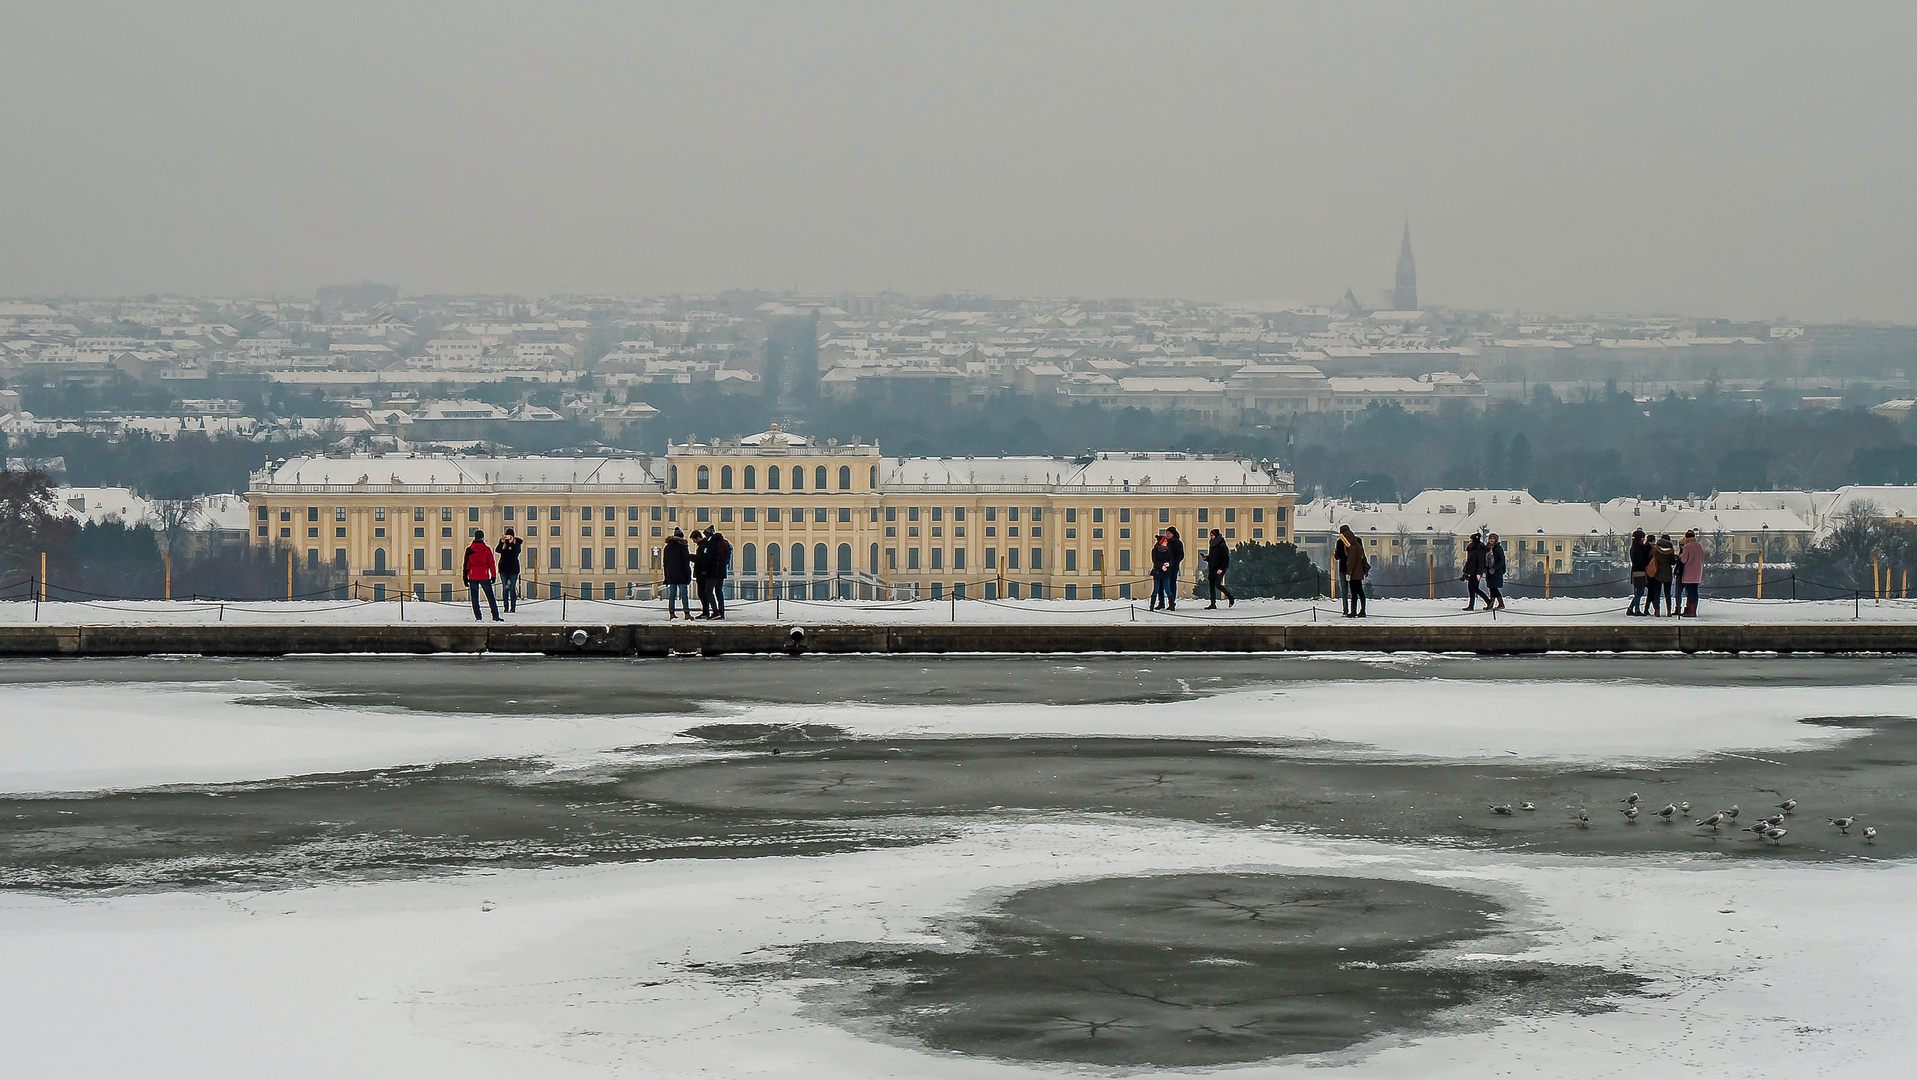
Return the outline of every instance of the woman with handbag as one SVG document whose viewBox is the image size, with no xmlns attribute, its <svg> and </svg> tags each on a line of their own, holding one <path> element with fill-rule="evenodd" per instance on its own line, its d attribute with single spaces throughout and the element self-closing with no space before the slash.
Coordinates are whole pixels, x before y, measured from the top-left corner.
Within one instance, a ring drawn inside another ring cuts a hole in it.
<svg viewBox="0 0 1917 1080">
<path fill-rule="evenodd" d="M 1652 558 L 1653 546 L 1641 528 L 1633 531 L 1629 552 L 1630 580 L 1634 592 L 1627 613 L 1630 617 L 1655 614 L 1654 610 L 1647 610 L 1643 602 L 1652 584 L 1647 568 Z"/>
<path fill-rule="evenodd" d="M 1348 525 L 1342 525 L 1339 530 L 1345 545 L 1344 573 L 1346 577 L 1350 607 L 1346 613 L 1347 617 L 1366 617 L 1366 596 L 1363 584 L 1369 573 L 1370 565 L 1364 550 L 1363 542 L 1353 533 Z"/>
</svg>

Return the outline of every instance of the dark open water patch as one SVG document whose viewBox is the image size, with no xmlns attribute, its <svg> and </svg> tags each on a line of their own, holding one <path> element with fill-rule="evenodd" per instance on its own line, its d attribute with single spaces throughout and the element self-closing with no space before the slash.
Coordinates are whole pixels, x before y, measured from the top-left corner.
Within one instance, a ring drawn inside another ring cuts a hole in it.
<svg viewBox="0 0 1917 1080">
<path fill-rule="evenodd" d="M 1859 728 L 1864 734 L 1828 747 L 1629 768 L 1524 762 L 1454 763 L 1327 759 L 1319 748 L 1251 741 L 1056 738 L 858 739 L 823 724 L 794 728 L 715 724 L 703 730 L 713 746 L 649 749 L 642 759 L 611 752 L 593 767 L 556 771 L 538 761 L 486 761 L 236 784 L 103 793 L 81 797 L 0 798 L 0 889 L 83 890 L 190 887 L 278 887 L 327 880 L 416 876 L 492 867 L 549 867 L 606 861 L 823 854 L 936 841 L 960 829 L 966 815 L 1093 812 L 1359 838 L 1573 855 L 1701 854 L 1771 860 L 1897 859 L 1917 853 L 1917 721 L 1888 717 L 1811 721 Z M 1688 800 L 1693 820 L 1736 803 L 1743 816 L 1716 829 L 1656 819 L 1656 807 Z M 1786 797 L 1800 800 L 1781 844 L 1741 830 Z M 1841 833 L 1824 819 L 1857 814 L 1880 831 L 1876 838 Z M 1640 792 L 1646 811 L 1634 822 L 1617 812 L 1630 792 Z M 1489 807 L 1528 802 L 1538 809 L 1498 816 Z"/>
<path fill-rule="evenodd" d="M 944 948 L 905 948 L 848 943 L 801 948 L 783 963 L 731 969 L 735 977 L 815 980 L 803 993 L 820 1012 L 844 1025 L 938 1050 L 1002 1058 L 1126 1067 L 1201 1067 L 1344 1050 L 1377 1038 L 1487 1023 L 1503 1015 L 1605 1011 L 1646 984 L 1644 978 L 1601 968 L 1459 958 L 1460 946 L 1501 932 L 1502 908 L 1488 897 L 1425 883 L 1389 879 L 1287 874 L 1188 874 L 1113 878 L 1040 887 L 1013 894 L 986 913 L 951 924 Z"/>
</svg>

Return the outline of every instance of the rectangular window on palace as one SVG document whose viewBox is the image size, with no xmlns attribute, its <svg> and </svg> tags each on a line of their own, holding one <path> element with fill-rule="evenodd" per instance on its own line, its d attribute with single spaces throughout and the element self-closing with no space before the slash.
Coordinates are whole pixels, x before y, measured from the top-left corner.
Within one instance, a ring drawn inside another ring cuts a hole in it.
<svg viewBox="0 0 1917 1080">
<path fill-rule="evenodd" d="M 580 570 L 589 570 L 593 569 L 593 549 L 589 548 L 580 548 L 581 556 L 578 565 Z"/>
<path fill-rule="evenodd" d="M 920 569 L 920 549 L 916 547 L 907 549 L 907 565 L 909 570 L 916 570 Z"/>
<path fill-rule="evenodd" d="M 817 523 L 827 523 L 829 519 L 829 508 L 823 507 L 818 507 L 814 509 L 814 521 Z"/>
<path fill-rule="evenodd" d="M 562 516 L 562 507 L 557 505 L 551 505 L 549 508 L 549 520 L 556 521 L 560 520 Z"/>
<path fill-rule="evenodd" d="M 453 521 L 452 507 L 440 507 L 440 519 L 442 523 Z"/>
<path fill-rule="evenodd" d="M 562 549 L 558 547 L 553 547 L 549 549 L 549 559 L 548 570 L 558 571 L 562 565 Z"/>
<path fill-rule="evenodd" d="M 997 508 L 993 506 L 989 506 L 985 508 L 986 512 L 985 520 L 990 521 L 997 521 Z"/>
<path fill-rule="evenodd" d="M 1015 521 L 1019 520 L 1019 507 L 1007 507 L 1008 521 Z"/>
<path fill-rule="evenodd" d="M 650 513 L 651 521 L 662 521 L 663 508 L 659 506 L 653 506 Z"/>
<path fill-rule="evenodd" d="M 1209 510 L 1201 507 L 1197 512 L 1197 521 L 1200 523 L 1207 523 L 1209 519 Z"/>
<path fill-rule="evenodd" d="M 911 522 L 916 522 L 920 520 L 920 508 L 916 506 L 908 508 L 908 516 L 907 520 Z"/>
<path fill-rule="evenodd" d="M 954 507 L 954 521 L 963 523 L 966 519 L 966 507 Z"/>
<path fill-rule="evenodd" d="M 1092 551 L 1092 565 L 1091 569 L 1095 572 L 1100 572 L 1104 570 L 1104 553 L 1101 549 Z"/>
<path fill-rule="evenodd" d="M 962 548 L 955 548 L 953 551 L 953 570 L 962 570 L 966 569 L 966 549 Z"/>
<path fill-rule="evenodd" d="M 1286 507 L 1276 507 L 1274 513 L 1274 521 L 1282 522 L 1286 520 Z"/>
<path fill-rule="evenodd" d="M 1076 523 L 1078 512 L 1076 508 L 1068 508 L 1066 511 L 1066 521 L 1069 523 Z"/>
<path fill-rule="evenodd" d="M 838 509 L 838 521 L 841 523 L 850 524 L 852 520 L 852 508 L 848 507 L 842 507 Z"/>
<path fill-rule="evenodd" d="M 984 549 L 984 568 L 989 569 L 995 569 L 997 564 L 997 549 L 994 547 L 988 547 Z"/>
<path fill-rule="evenodd" d="M 610 571 L 616 568 L 617 549 L 613 548 L 605 548 L 603 551 L 603 556 L 602 569 Z"/>
<path fill-rule="evenodd" d="M 1019 568 L 1019 553 L 1020 549 L 1015 548 L 1008 548 L 1006 552 L 1006 569 L 1015 570 Z"/>
<path fill-rule="evenodd" d="M 895 522 L 897 519 L 897 508 L 889 506 L 885 508 L 885 520 L 888 522 Z"/>
<path fill-rule="evenodd" d="M 710 520 L 710 508 L 704 507 L 697 508 L 696 518 L 699 523 L 708 523 Z"/>
<path fill-rule="evenodd" d="M 757 519 L 758 507 L 744 507 L 742 510 L 742 520 L 747 523 L 754 523 Z"/>
<path fill-rule="evenodd" d="M 1129 549 L 1121 549 L 1119 552 L 1119 571 L 1128 573 L 1131 569 L 1131 553 Z"/>
<path fill-rule="evenodd" d="M 1094 508 L 1092 521 L 1095 523 L 1102 523 L 1105 519 L 1105 510 L 1102 508 Z"/>
<path fill-rule="evenodd" d="M 1131 521 L 1131 510 L 1127 507 L 1120 510 L 1119 522 L 1127 523 Z"/>
<path fill-rule="evenodd" d="M 1235 508 L 1227 508 L 1225 511 L 1225 522 L 1235 522 L 1236 518 L 1236 512 Z"/>
<path fill-rule="evenodd" d="M 1030 551 L 1029 569 L 1036 571 L 1043 569 L 1042 560 L 1042 548 L 1032 548 Z"/>
<path fill-rule="evenodd" d="M 729 523 L 733 521 L 733 509 L 729 507 L 720 509 L 720 519 L 721 523 Z"/>
<path fill-rule="evenodd" d="M 930 511 L 931 515 L 932 522 L 939 522 L 943 520 L 943 507 L 932 507 Z"/>
<path fill-rule="evenodd" d="M 943 569 L 943 557 L 944 551 L 940 548 L 934 548 L 930 550 L 930 568 L 934 570 L 939 570 Z"/>
<path fill-rule="evenodd" d="M 1170 519 L 1170 512 L 1169 508 L 1159 508 L 1159 523 L 1169 523 Z"/>
<path fill-rule="evenodd" d="M 441 571 L 451 571 L 453 568 L 453 551 L 449 548 L 442 548 L 440 551 L 440 567 Z"/>
<path fill-rule="evenodd" d="M 413 567 L 415 570 L 422 571 L 426 570 L 427 566 L 426 550 L 416 548 L 413 552 Z"/>
<path fill-rule="evenodd" d="M 1065 571 L 1069 573 L 1077 570 L 1077 549 L 1067 549 L 1065 552 Z"/>
</svg>

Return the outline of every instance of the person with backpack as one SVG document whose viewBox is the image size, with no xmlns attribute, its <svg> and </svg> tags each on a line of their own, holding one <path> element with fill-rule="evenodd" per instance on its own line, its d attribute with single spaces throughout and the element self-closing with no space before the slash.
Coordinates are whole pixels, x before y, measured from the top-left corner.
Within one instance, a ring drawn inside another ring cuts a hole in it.
<svg viewBox="0 0 1917 1080">
<path fill-rule="evenodd" d="M 1493 605 L 1491 600 L 1481 592 L 1481 579 L 1485 572 L 1487 546 L 1477 534 L 1473 533 L 1468 539 L 1465 550 L 1465 559 L 1460 578 L 1467 583 L 1469 593 L 1466 611 L 1474 611 L 1477 602 L 1481 597 L 1485 600 L 1486 610 L 1491 610 Z"/>
<path fill-rule="evenodd" d="M 521 574 L 521 555 L 524 540 L 516 536 L 513 527 L 507 527 L 501 539 L 495 547 L 498 573 L 501 580 L 502 597 L 506 613 L 516 613 L 519 578 Z"/>
<path fill-rule="evenodd" d="M 472 542 L 465 554 L 463 576 L 469 591 L 473 613 L 476 621 L 483 621 L 479 603 L 481 589 L 485 592 L 493 621 L 502 621 L 494 591 L 493 580 L 496 574 L 496 563 L 492 549 L 485 543 L 483 531 L 475 530 Z"/>
<path fill-rule="evenodd" d="M 662 558 L 662 567 L 669 621 L 675 619 L 675 604 L 687 619 L 691 618 L 689 606 L 688 588 L 692 579 L 692 564 L 691 553 L 685 535 L 681 529 L 675 528 L 672 535 L 665 543 Z"/>
<path fill-rule="evenodd" d="M 1206 564 L 1208 585 L 1210 592 L 1210 602 L 1207 609 L 1217 609 L 1216 601 L 1221 591 L 1227 599 L 1228 607 L 1235 606 L 1235 597 L 1223 584 L 1230 560 L 1230 552 L 1219 529 L 1211 529 L 1208 550 L 1202 557 Z"/>
</svg>

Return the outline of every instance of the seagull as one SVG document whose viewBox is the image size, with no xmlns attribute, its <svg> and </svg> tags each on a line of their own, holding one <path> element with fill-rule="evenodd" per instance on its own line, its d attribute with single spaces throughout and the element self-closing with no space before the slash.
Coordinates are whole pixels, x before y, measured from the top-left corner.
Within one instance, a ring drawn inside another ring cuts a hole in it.
<svg viewBox="0 0 1917 1080">
<path fill-rule="evenodd" d="M 1710 826 L 1715 832 L 1719 825 L 1724 819 L 1724 814 L 1720 812 L 1701 820 L 1695 821 L 1694 826 Z"/>
<path fill-rule="evenodd" d="M 1769 823 L 1763 822 L 1759 822 L 1745 829 L 1740 829 L 1740 831 L 1749 831 L 1761 837 L 1769 828 L 1773 827 Z"/>
<path fill-rule="evenodd" d="M 1687 814 L 1689 813 L 1692 807 L 1691 803 L 1687 801 L 1683 801 L 1678 804 L 1678 808 L 1680 812 Z"/>
<path fill-rule="evenodd" d="M 1864 830 L 1864 836 L 1867 842 L 1873 842 L 1877 834 L 1877 830 L 1875 826 L 1866 826 Z"/>
<path fill-rule="evenodd" d="M 1589 817 L 1588 812 L 1585 808 L 1580 807 L 1577 811 L 1576 816 L 1580 828 L 1588 828 Z"/>
<path fill-rule="evenodd" d="M 1523 811 L 1535 811 L 1536 807 L 1534 803 L 1528 802 L 1522 802 L 1518 808 Z"/>
<path fill-rule="evenodd" d="M 1786 818 L 1780 814 L 1771 816 L 1762 820 L 1759 824 L 1769 827 L 1781 826 Z"/>
<path fill-rule="evenodd" d="M 1618 800 L 1631 806 L 1635 806 L 1640 800 L 1640 795 L 1634 791 L 1626 799 Z"/>
<path fill-rule="evenodd" d="M 1740 808 L 1734 803 L 1729 809 L 1722 811 L 1727 819 L 1734 820 L 1739 816 Z"/>
<path fill-rule="evenodd" d="M 1777 808 L 1788 814 L 1792 812 L 1798 804 L 1798 801 L 1794 799 L 1788 799 L 1779 804 L 1776 804 Z"/>
<path fill-rule="evenodd" d="M 1639 808 L 1634 805 L 1625 808 L 1620 811 L 1626 816 L 1628 820 L 1634 823 L 1639 813 Z"/>
<path fill-rule="evenodd" d="M 1655 813 L 1667 823 L 1671 822 L 1678 809 L 1674 804 L 1669 804 Z"/>
<path fill-rule="evenodd" d="M 1774 844 L 1780 843 L 1782 838 L 1787 834 L 1787 830 L 1780 827 L 1773 827 L 1766 829 L 1764 834 L 1765 838 L 1770 839 Z"/>
<path fill-rule="evenodd" d="M 1858 814 L 1840 818 L 1826 819 L 1830 824 L 1839 828 L 1841 834 L 1848 835 L 1847 829 L 1856 822 L 1862 815 Z"/>
<path fill-rule="evenodd" d="M 1508 816 L 1512 814 L 1512 807 L 1508 804 L 1499 804 L 1488 807 L 1495 814 L 1503 816 Z"/>
</svg>

